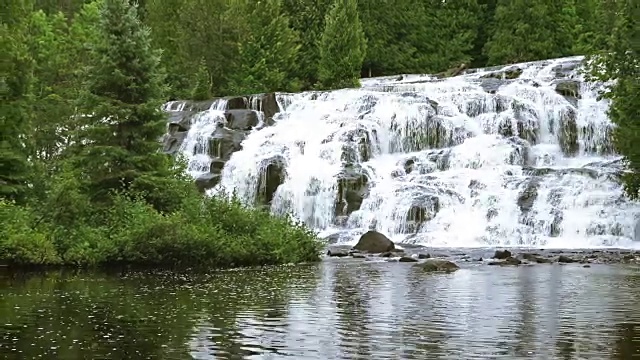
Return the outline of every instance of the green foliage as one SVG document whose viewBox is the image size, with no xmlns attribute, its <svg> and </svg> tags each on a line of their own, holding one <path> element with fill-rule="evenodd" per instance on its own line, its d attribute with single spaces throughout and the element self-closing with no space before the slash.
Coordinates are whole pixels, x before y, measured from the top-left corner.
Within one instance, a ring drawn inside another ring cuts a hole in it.
<svg viewBox="0 0 640 360">
<path fill-rule="evenodd" d="M 235 8 L 231 11 L 245 15 L 243 21 L 247 22 L 238 46 L 239 59 L 236 71 L 231 80 L 230 90 L 236 94 L 248 94 L 272 92 L 279 90 L 284 91 L 296 91 L 300 87 L 292 77 L 300 47 L 298 33 L 290 28 L 288 16 L 282 11 L 282 0 L 261 0 L 248 2 L 240 1 L 234 3 Z"/>
<path fill-rule="evenodd" d="M 195 101 L 199 101 L 208 100 L 212 98 L 211 88 L 212 86 L 211 81 L 211 77 L 207 68 L 205 60 L 201 60 L 196 73 L 195 78 L 195 84 L 192 89 L 190 99 Z"/>
<path fill-rule="evenodd" d="M 626 158 L 629 170 L 623 177 L 626 192 L 633 199 L 640 197 L 640 133 L 640 7 L 637 2 L 631 1 L 607 2 L 609 15 L 603 10 L 602 15 L 608 19 L 614 18 L 610 37 L 602 42 L 606 45 L 599 51 L 594 51 L 588 59 L 591 65 L 589 75 L 592 79 L 610 82 L 602 95 L 611 101 L 608 114 L 612 122 L 617 125 L 613 132 L 614 145 L 617 151 Z"/>
<path fill-rule="evenodd" d="M 30 176 L 30 165 L 27 157 L 31 147 L 30 140 L 21 135 L 29 132 L 32 124 L 32 118 L 28 108 L 32 95 L 34 61 L 26 44 L 28 39 L 28 25 L 27 20 L 30 9 L 29 2 L 25 1 L 12 0 L 3 2 L 2 23 L 0 23 L 0 54 L 2 58 L 0 62 L 0 199 L 10 199 L 22 202 L 25 198 Z"/>
<path fill-rule="evenodd" d="M 0 229 L 0 263 L 53 265 L 61 263 L 82 266 L 120 263 L 159 266 L 198 267 L 235 267 L 317 261 L 321 244 L 309 229 L 286 218 L 277 217 L 256 209 L 247 208 L 239 202 L 216 197 L 202 199 L 195 189 L 182 200 L 182 206 L 169 214 L 158 213 L 143 197 L 132 197 L 120 194 L 113 197 L 113 203 L 107 212 L 94 210 L 86 207 L 86 200 L 71 192 L 71 199 L 61 199 L 65 210 L 77 216 L 71 225 L 64 225 L 70 218 L 61 218 L 61 212 L 49 216 L 4 202 L 0 203 L 0 218 L 6 226 Z"/>
<path fill-rule="evenodd" d="M 488 56 L 489 65 L 530 61 L 565 56 L 571 54 L 573 26 L 578 22 L 575 16 L 575 10 L 570 1 L 542 0 L 531 1 L 525 0 L 498 0 L 494 20 L 494 31 L 485 49 Z"/>
<path fill-rule="evenodd" d="M 170 175 L 171 159 L 158 152 L 158 140 L 164 132 L 166 124 L 165 114 L 160 109 L 164 89 L 162 72 L 159 67 L 159 53 L 151 48 L 149 32 L 137 18 L 136 8 L 126 0 L 104 0 L 98 25 L 99 35 L 94 46 L 95 63 L 86 70 L 87 82 L 86 89 L 78 104 L 82 114 L 78 121 L 83 125 L 79 132 L 77 150 L 72 160 L 75 168 L 82 172 L 80 177 L 87 180 L 85 185 L 98 204 L 107 201 L 112 190 L 124 190 L 137 187 L 152 193 L 148 185 Z"/>
<path fill-rule="evenodd" d="M 34 228 L 35 220 L 33 212 L 29 208 L 22 206 L 17 206 L 15 203 L 0 199 L 0 222 L 2 225 L 0 228 L 0 263 L 11 263 L 34 264 L 38 265 L 47 264 L 57 264 L 60 260 L 55 249 L 54 245 L 48 237 L 46 229 L 41 228 Z"/>
<path fill-rule="evenodd" d="M 331 89 L 351 87 L 359 87 L 360 70 L 366 54 L 366 38 L 358 15 L 357 4 L 356 0 L 336 0 L 326 16 L 325 27 L 320 40 L 320 56 L 318 68 L 319 87 L 325 89 Z"/>
</svg>

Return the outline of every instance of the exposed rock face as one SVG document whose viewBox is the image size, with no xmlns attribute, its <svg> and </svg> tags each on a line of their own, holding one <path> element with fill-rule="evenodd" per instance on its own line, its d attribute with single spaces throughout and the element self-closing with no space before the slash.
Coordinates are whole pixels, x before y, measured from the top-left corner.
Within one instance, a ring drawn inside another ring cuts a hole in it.
<svg viewBox="0 0 640 360">
<path fill-rule="evenodd" d="M 358 165 L 347 164 L 338 176 L 338 192 L 335 207 L 336 216 L 339 217 L 348 215 L 359 209 L 368 192 L 368 186 L 369 180 L 363 168 Z"/>
<path fill-rule="evenodd" d="M 278 187 L 284 182 L 286 174 L 286 166 L 284 158 L 278 156 L 266 161 L 264 165 L 261 167 L 262 171 L 258 187 L 257 198 L 256 200 L 257 204 L 268 205 L 270 204 L 274 197 Z"/>
<path fill-rule="evenodd" d="M 273 116 L 280 111 L 274 92 L 247 96 L 233 96 L 196 102 L 190 101 L 181 101 L 170 103 L 166 109 L 169 113 L 167 132 L 163 138 L 163 151 L 168 154 L 176 154 L 180 152 L 190 130 L 202 112 L 212 109 L 223 111 L 223 117 L 218 120 L 213 131 L 209 134 L 203 135 L 209 144 L 202 144 L 193 151 L 199 154 L 207 154 L 211 159 L 210 172 L 198 175 L 195 181 L 198 188 L 203 192 L 213 187 L 219 183 L 224 163 L 230 159 L 233 153 L 242 149 L 241 143 L 245 138 L 247 133 L 261 125 L 261 118 L 266 126 L 273 125 Z M 260 195 L 261 202 L 270 202 L 277 187 L 282 181 L 283 170 L 273 163 L 265 167 L 266 177 L 262 185 L 262 191 Z"/>
<path fill-rule="evenodd" d="M 363 252 L 372 253 L 382 253 L 391 251 L 395 249 L 394 243 L 384 235 L 378 232 L 372 230 L 367 232 L 361 236 L 358 242 L 352 249 Z"/>
</svg>

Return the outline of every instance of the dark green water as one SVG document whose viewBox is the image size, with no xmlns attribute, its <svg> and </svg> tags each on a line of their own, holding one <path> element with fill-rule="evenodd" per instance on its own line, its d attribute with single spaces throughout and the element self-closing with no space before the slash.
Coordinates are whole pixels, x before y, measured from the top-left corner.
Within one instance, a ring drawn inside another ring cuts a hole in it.
<svg viewBox="0 0 640 360">
<path fill-rule="evenodd" d="M 634 267 L 600 265 L 584 268 L 579 265 L 545 265 L 511 268 L 480 266 L 464 268 L 453 274 L 424 274 L 403 263 L 380 263 L 351 260 L 329 260 L 319 264 L 263 270 L 224 271 L 205 275 L 179 275 L 168 273 L 133 273 L 110 275 L 92 273 L 0 274 L 0 359 L 377 359 L 632 359 L 640 356 L 640 272 Z"/>
</svg>

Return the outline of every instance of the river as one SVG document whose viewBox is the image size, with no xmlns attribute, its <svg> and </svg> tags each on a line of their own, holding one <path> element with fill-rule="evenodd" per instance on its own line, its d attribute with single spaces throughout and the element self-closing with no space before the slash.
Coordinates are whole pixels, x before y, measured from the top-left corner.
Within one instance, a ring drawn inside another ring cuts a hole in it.
<svg viewBox="0 0 640 360">
<path fill-rule="evenodd" d="M 421 273 L 412 264 L 340 259 L 327 259 L 317 264 L 246 270 L 217 271 L 206 274 L 162 272 L 131 272 L 109 273 L 92 272 L 0 273 L 0 359 L 392 359 L 625 359 L 640 358 L 640 275 L 635 265 L 613 265 L 547 264 L 513 267 L 468 265 L 451 274 Z"/>
</svg>

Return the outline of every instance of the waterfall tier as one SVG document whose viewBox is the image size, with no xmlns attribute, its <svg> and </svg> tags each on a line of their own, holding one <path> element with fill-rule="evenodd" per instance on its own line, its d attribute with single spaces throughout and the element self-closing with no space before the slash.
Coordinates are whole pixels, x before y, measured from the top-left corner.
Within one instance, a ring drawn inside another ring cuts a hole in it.
<svg viewBox="0 0 640 360">
<path fill-rule="evenodd" d="M 251 205 L 269 206 L 273 213 L 289 214 L 322 232 L 350 243 L 370 227 L 389 235 L 393 240 L 435 246 L 524 246 L 578 248 L 598 246 L 628 247 L 634 244 L 640 205 L 626 199 L 618 179 L 623 165 L 619 156 L 613 152 L 610 135 L 613 126 L 606 115 L 607 101 L 596 98 L 600 84 L 584 83 L 578 71 L 582 58 L 574 57 L 469 71 L 457 77 L 442 79 L 426 75 L 406 75 L 362 80 L 362 88 L 322 92 L 259 95 L 248 98 L 231 98 L 202 103 L 172 102 L 165 105 L 171 119 L 164 150 L 183 153 L 189 161 L 189 171 L 203 190 L 233 194 Z"/>
</svg>

